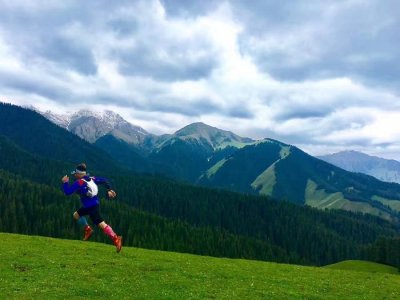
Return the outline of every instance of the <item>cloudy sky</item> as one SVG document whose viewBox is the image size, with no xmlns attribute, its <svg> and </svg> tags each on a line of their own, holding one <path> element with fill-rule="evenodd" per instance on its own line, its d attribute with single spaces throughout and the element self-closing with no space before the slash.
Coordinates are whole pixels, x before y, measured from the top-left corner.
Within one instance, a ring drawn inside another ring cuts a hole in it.
<svg viewBox="0 0 400 300">
<path fill-rule="evenodd" d="M 97 110 L 111 109 L 133 123 L 155 134 L 171 133 L 190 123 L 199 121 L 255 139 L 270 137 L 295 145 L 312 154 L 323 154 L 345 149 L 358 150 L 388 158 L 400 159 L 400 0 L 279 1 L 259 0 L 190 0 L 101 1 L 0 0 L 0 101 L 24 105 L 33 105 L 43 110 L 49 109 L 59 113 L 86 108 Z"/>
</svg>

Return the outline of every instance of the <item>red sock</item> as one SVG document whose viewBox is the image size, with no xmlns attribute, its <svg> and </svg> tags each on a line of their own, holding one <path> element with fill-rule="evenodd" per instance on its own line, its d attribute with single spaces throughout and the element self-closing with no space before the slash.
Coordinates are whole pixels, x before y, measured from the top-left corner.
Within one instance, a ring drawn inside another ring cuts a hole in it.
<svg viewBox="0 0 400 300">
<path fill-rule="evenodd" d="M 113 230 L 108 224 L 103 230 L 103 232 L 107 235 L 112 239 L 113 239 L 117 236 Z"/>
</svg>

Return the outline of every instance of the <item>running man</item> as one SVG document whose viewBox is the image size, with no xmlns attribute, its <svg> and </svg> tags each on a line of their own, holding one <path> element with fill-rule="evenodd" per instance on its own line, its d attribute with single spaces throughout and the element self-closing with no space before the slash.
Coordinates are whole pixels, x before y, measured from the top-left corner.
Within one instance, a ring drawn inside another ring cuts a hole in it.
<svg viewBox="0 0 400 300">
<path fill-rule="evenodd" d="M 84 230 L 84 235 L 83 240 L 88 240 L 94 231 L 89 225 L 85 216 L 89 215 L 93 223 L 103 230 L 104 233 L 110 237 L 116 247 L 118 253 L 120 252 L 122 247 L 122 237 L 117 235 L 109 225 L 105 223 L 104 219 L 100 216 L 99 206 L 100 202 L 97 195 L 98 191 L 97 185 L 104 185 L 107 189 L 107 194 L 110 199 L 116 197 L 116 193 L 112 190 L 108 179 L 97 177 L 90 177 L 86 170 L 86 165 L 83 163 L 77 166 L 75 170 L 70 173 L 77 179 L 72 185 L 69 185 L 69 178 L 66 174 L 62 179 L 63 184 L 62 186 L 64 193 L 68 196 L 77 193 L 80 197 L 82 206 L 72 215 L 79 225 L 83 226 Z"/>
</svg>

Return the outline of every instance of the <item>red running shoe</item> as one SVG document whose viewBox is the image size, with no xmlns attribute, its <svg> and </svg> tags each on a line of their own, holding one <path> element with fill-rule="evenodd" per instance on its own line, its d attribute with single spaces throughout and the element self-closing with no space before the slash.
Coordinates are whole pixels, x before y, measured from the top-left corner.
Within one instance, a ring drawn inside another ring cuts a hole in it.
<svg viewBox="0 0 400 300">
<path fill-rule="evenodd" d="M 84 241 L 88 240 L 91 236 L 93 232 L 93 230 L 90 226 L 86 226 L 84 230 L 84 235 L 83 239 Z"/>
<path fill-rule="evenodd" d="M 113 242 L 116 247 L 116 250 L 118 254 L 121 251 L 122 247 L 122 236 L 117 236 L 117 235 L 113 238 Z"/>
</svg>

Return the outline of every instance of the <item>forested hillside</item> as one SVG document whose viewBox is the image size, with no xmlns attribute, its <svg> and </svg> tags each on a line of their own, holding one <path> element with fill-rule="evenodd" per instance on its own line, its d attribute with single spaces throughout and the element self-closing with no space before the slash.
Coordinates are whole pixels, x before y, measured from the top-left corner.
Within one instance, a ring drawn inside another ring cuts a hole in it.
<svg viewBox="0 0 400 300">
<path fill-rule="evenodd" d="M 311 156 L 294 146 L 267 138 L 257 141 L 240 137 L 231 132 L 222 130 L 203 123 L 193 123 L 179 130 L 173 134 L 160 136 L 149 134 L 143 129 L 135 127 L 111 112 L 107 112 L 108 118 L 89 111 L 80 112 L 79 123 L 86 124 L 78 132 L 72 131 L 94 143 L 98 149 L 97 155 L 103 155 L 104 165 L 102 171 L 111 157 L 119 165 L 136 172 L 151 174 L 158 174 L 187 182 L 239 192 L 272 196 L 276 199 L 288 201 L 303 205 L 308 205 L 321 209 L 329 208 L 372 214 L 393 222 L 400 223 L 400 185 L 382 182 L 370 176 L 349 172 Z M 119 124 L 123 124 L 124 132 L 104 134 Z M 92 139 L 98 128 L 103 137 L 96 139 Z M 113 172 L 116 166 L 106 169 Z M 15 116 L 15 108 L 10 114 Z M 17 130 L 22 129 L 18 123 Z M 63 123 L 64 128 L 70 128 Z M 108 157 L 104 156 L 106 151 Z"/>
<path fill-rule="evenodd" d="M 100 149 L 94 147 L 90 144 L 77 136 L 55 125 L 39 114 L 33 111 L 12 105 L 0 103 L 0 134 L 7 137 L 26 151 L 38 155 L 51 159 L 66 162 L 74 163 L 84 161 L 98 170 L 105 171 L 109 171 L 118 170 L 117 165 L 110 156 Z"/>
<path fill-rule="evenodd" d="M 333 208 L 351 211 L 369 213 L 396 222 L 400 222 L 400 184 L 382 182 L 371 176 L 363 174 L 349 172 L 309 155 L 298 148 L 275 140 L 266 140 L 238 150 L 229 157 L 222 159 L 211 167 L 200 180 L 201 184 L 212 187 L 219 187 L 236 191 L 265 195 L 303 205 L 305 204 L 322 209 Z"/>
<path fill-rule="evenodd" d="M 111 177 L 113 185 L 119 196 L 114 201 L 102 200 L 102 211 L 106 219 L 124 239 L 126 245 L 218 256 L 237 257 L 304 264 L 321 265 L 348 259 L 362 258 L 367 248 L 381 236 L 390 241 L 400 233 L 396 225 L 377 217 L 340 211 L 322 211 L 264 197 L 191 186 L 166 178 L 133 174 L 119 166 L 96 148 L 78 138 L 72 149 L 77 153 L 88 151 L 94 154 L 88 165 L 93 175 Z M 39 139 L 49 130 L 53 133 L 55 140 L 74 139 L 66 130 L 53 130 L 52 124 L 33 112 L 20 109 L 36 124 L 44 121 L 44 126 L 37 126 L 35 132 L 39 138 L 31 142 L 34 146 L 30 145 L 15 133 L 0 137 L 0 231 L 80 239 L 82 232 L 72 219 L 72 214 L 80 205 L 76 196 L 68 198 L 61 193 L 61 177 L 86 157 L 77 155 L 77 160 L 71 158 L 63 143 L 54 143 Z M 44 157 L 45 145 L 51 145 L 54 154 Z M 93 239 L 101 241 L 106 240 L 102 233 L 97 233 Z M 115 163 L 115 169 L 104 169 L 103 165 L 109 168 Z M 5 124 L 0 119 L 0 128 Z M 2 133 L 7 134 L 6 130 L 0 129 Z M 66 155 L 64 161 L 61 154 Z"/>
<path fill-rule="evenodd" d="M 313 209 L 263 198 L 187 186 L 156 178 L 137 177 L 127 178 L 117 178 L 116 188 L 119 193 L 119 199 L 113 202 L 102 199 L 103 215 L 125 238 L 126 245 L 228 257 L 240 257 L 273 261 L 320 265 L 344 259 L 360 258 L 362 246 L 372 242 L 382 235 L 390 237 L 396 234 L 395 228 L 385 221 L 369 216 L 357 216 L 343 212 L 333 212 L 325 213 Z M 80 206 L 77 198 L 67 198 L 57 187 L 37 184 L 1 170 L 0 176 L 1 212 L 0 230 L 11 232 L 69 238 L 81 238 L 80 228 L 72 221 L 72 212 Z M 103 234 L 97 234 L 94 239 L 105 240 Z"/>
</svg>

